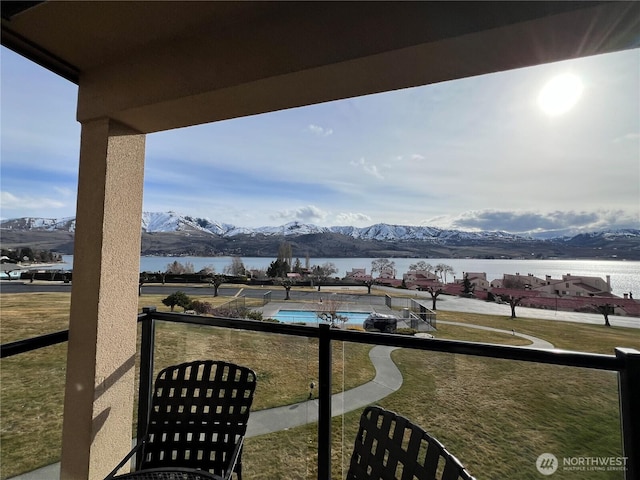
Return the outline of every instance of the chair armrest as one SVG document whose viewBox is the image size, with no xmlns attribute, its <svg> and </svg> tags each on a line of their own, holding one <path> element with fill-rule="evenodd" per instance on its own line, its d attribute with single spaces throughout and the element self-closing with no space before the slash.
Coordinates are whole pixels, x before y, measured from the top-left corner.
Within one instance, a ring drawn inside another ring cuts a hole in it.
<svg viewBox="0 0 640 480">
<path fill-rule="evenodd" d="M 239 439 L 235 447 L 230 460 L 228 469 L 225 472 L 223 479 L 226 480 L 230 480 L 241 452 L 242 447 L 244 439 L 244 436 L 239 438 Z"/>
<path fill-rule="evenodd" d="M 148 436 L 145 436 L 140 443 L 135 446 L 125 457 L 108 475 L 104 480 L 109 480 L 113 479 L 118 471 L 131 459 L 134 454 L 144 446 L 148 439 Z"/>
</svg>

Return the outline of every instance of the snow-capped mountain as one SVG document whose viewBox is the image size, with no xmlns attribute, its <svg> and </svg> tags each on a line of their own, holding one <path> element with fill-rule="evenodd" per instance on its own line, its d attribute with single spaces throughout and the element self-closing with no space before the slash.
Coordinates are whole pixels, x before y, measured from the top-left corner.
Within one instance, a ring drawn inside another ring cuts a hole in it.
<svg viewBox="0 0 640 480">
<path fill-rule="evenodd" d="M 287 236 L 299 236 L 313 234 L 333 233 L 359 240 L 398 241 L 423 241 L 437 243 L 495 239 L 503 241 L 534 240 L 532 238 L 501 231 L 491 231 L 472 232 L 457 230 L 451 230 L 425 226 L 392 225 L 381 223 L 361 228 L 350 226 L 319 227 L 315 225 L 293 222 L 278 226 L 267 226 L 255 228 L 240 227 L 203 218 L 189 216 L 171 212 L 143 212 L 141 226 L 142 231 L 147 233 L 164 232 L 199 232 L 227 238 L 242 235 Z M 57 219 L 28 217 L 0 221 L 0 228 L 12 230 L 53 231 L 75 232 L 75 217 Z M 565 242 L 604 240 L 640 237 L 640 230 L 632 229 L 610 230 L 582 234 L 572 237 L 556 238 Z"/>
<path fill-rule="evenodd" d="M 333 227 L 320 227 L 309 224 L 305 224 L 295 221 L 283 225 L 273 227 L 271 226 L 261 227 L 253 229 L 254 233 L 257 233 L 265 235 L 285 235 L 283 236 L 314 234 L 331 232 Z"/>
<path fill-rule="evenodd" d="M 23 217 L 21 218 L 2 220 L 0 223 L 0 228 L 7 229 L 21 230 L 62 231 L 75 232 L 75 217 L 66 217 L 58 219 L 46 218 Z"/>
<path fill-rule="evenodd" d="M 381 224 L 376 224 L 371 226 L 362 228 L 352 227 L 329 227 L 329 231 L 349 236 L 357 239 L 395 241 L 411 240 L 422 241 L 449 241 L 496 238 L 505 239 L 521 239 L 525 237 L 503 232 L 496 231 L 492 232 L 472 232 L 456 230 L 439 229 L 434 227 Z"/>
<path fill-rule="evenodd" d="M 206 232 L 218 235 L 226 235 L 227 233 L 236 229 L 233 225 L 213 222 L 208 219 L 180 215 L 171 211 L 169 212 L 143 212 L 141 226 L 142 230 L 148 233 L 159 232 L 166 232 L 197 231 Z"/>
<path fill-rule="evenodd" d="M 175 212 L 145 212 L 141 219 L 142 242 L 141 255 L 194 255 L 203 256 L 240 255 L 261 257 L 275 255 L 281 245 L 283 236 L 291 243 L 297 255 L 308 255 L 321 258 L 340 257 L 421 257 L 444 258 L 463 257 L 486 258 L 623 258 L 629 260 L 640 260 L 640 230 L 631 229 L 585 233 L 571 237 L 567 236 L 547 238 L 524 236 L 498 231 L 471 232 L 423 226 L 377 224 L 366 227 L 342 226 L 324 227 L 298 222 L 255 228 L 240 227 L 203 218 L 181 215 Z M 74 218 L 51 219 L 35 218 L 19 218 L 0 221 L 3 248 L 18 245 L 45 245 L 55 251 L 67 254 L 73 253 Z"/>
<path fill-rule="evenodd" d="M 268 226 L 253 228 L 238 227 L 213 221 L 206 218 L 196 218 L 189 216 L 182 216 L 174 212 L 160 213 L 153 213 L 145 212 L 143 215 L 142 228 L 146 233 L 159 232 L 201 231 L 224 237 L 231 237 L 243 234 L 248 235 L 260 234 L 267 236 L 296 236 L 312 234 L 335 233 L 361 240 L 402 241 L 406 240 L 427 241 L 447 241 L 496 238 L 505 239 L 521 239 L 522 237 L 504 232 L 466 232 L 455 230 L 445 230 L 431 227 L 378 224 L 361 228 L 349 226 L 320 227 L 315 225 L 301 223 L 296 221 L 277 226 Z"/>
</svg>

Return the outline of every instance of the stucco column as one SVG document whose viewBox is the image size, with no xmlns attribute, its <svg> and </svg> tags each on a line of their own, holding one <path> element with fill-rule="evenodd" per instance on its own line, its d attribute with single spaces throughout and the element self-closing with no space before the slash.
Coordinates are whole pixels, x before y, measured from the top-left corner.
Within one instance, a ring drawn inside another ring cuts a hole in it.
<svg viewBox="0 0 640 480">
<path fill-rule="evenodd" d="M 136 347 L 136 317 L 138 306 L 138 289 L 145 136 L 109 119 L 105 118 L 83 123 L 82 127 L 69 337 L 64 408 L 61 474 L 63 480 L 103 479 L 131 449 L 134 391 L 134 371 Z"/>
</svg>

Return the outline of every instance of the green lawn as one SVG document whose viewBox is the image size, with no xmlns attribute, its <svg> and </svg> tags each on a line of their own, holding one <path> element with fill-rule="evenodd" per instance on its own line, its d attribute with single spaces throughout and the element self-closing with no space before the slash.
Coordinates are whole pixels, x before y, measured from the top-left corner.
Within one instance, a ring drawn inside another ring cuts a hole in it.
<svg viewBox="0 0 640 480">
<path fill-rule="evenodd" d="M 435 434 L 480 479 L 540 478 L 534 463 L 540 453 L 551 452 L 558 456 L 620 456 L 620 431 L 616 375 L 607 372 L 399 349 L 392 354 L 405 379 L 401 389 L 378 403 L 405 415 Z M 248 365 L 258 372 L 259 384 L 255 399 L 255 410 L 296 402 L 307 398 L 309 381 L 317 379 L 317 342 L 311 339 L 184 325 L 159 324 L 157 329 L 156 370 L 168 364 L 198 358 L 220 358 Z M 0 428 L 2 479 L 59 460 L 66 348 L 64 344 L 2 360 L 0 364 L 1 419 Z M 483 325 L 535 335 L 553 343 L 559 348 L 611 354 L 616 346 L 640 348 L 640 330 L 570 323 L 445 312 L 438 312 L 438 319 Z M 316 425 L 309 425 L 246 440 L 244 458 L 246 479 L 316 478 Z M 0 331 L 4 342 L 67 328 L 69 294 L 1 294 L 2 321 Z M 374 373 L 368 358 L 368 345 L 334 344 L 334 392 L 370 381 Z M 360 412 L 356 411 L 334 420 L 333 478 L 340 478 L 349 458 Z M 512 335 L 442 324 L 436 337 L 495 343 L 522 344 L 527 342 Z M 621 472 L 566 472 L 558 470 L 552 478 L 621 479 Z M 164 310 L 159 297 L 141 297 L 140 305 L 155 305 Z M 202 300 L 213 301 L 209 294 Z"/>
</svg>

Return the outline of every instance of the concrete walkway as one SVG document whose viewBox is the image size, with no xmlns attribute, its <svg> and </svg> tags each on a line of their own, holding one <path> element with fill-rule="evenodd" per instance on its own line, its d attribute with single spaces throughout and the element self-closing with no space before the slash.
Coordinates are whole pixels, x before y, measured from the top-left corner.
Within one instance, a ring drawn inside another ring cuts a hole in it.
<svg viewBox="0 0 640 480">
<path fill-rule="evenodd" d="M 458 322 L 446 321 L 438 321 L 438 324 L 443 324 L 483 330 L 496 332 L 513 335 L 519 337 L 526 339 L 532 343 L 528 345 L 523 346 L 527 348 L 552 349 L 556 348 L 553 344 L 545 340 L 527 334 L 519 333 L 514 330 L 511 331 L 489 327 Z"/>
<path fill-rule="evenodd" d="M 351 411 L 356 410 L 379 400 L 387 396 L 400 388 L 403 381 L 401 373 L 390 357 L 391 352 L 398 347 L 376 346 L 370 350 L 369 356 L 376 371 L 376 376 L 372 381 L 344 392 L 332 395 L 332 416 L 338 416 Z M 318 421 L 318 400 L 314 399 L 290 405 L 253 412 L 251 414 L 247 430 L 247 437 L 257 436 Z"/>
<path fill-rule="evenodd" d="M 348 412 L 362 408 L 387 396 L 400 388 L 403 382 L 402 375 L 390 356 L 391 352 L 398 347 L 375 346 L 371 350 L 369 356 L 376 371 L 376 376 L 372 381 L 342 393 L 332 395 L 332 416 L 338 416 Z M 247 437 L 256 436 L 315 422 L 318 418 L 318 400 L 315 399 L 290 405 L 254 412 L 251 415 L 247 431 Z M 457 322 L 440 321 L 440 323 L 468 328 L 472 328 L 518 336 L 532 342 L 527 348 L 553 349 L 554 345 L 548 341 L 532 336 L 512 331 Z"/>
</svg>

